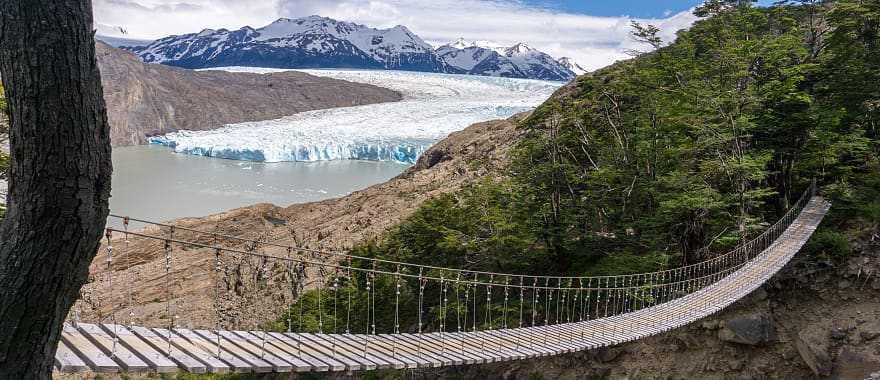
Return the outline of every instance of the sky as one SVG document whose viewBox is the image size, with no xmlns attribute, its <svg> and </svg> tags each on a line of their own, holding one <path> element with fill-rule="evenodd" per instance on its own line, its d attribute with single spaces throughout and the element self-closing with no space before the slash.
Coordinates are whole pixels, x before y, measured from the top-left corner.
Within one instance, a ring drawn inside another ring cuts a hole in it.
<svg viewBox="0 0 880 380">
<path fill-rule="evenodd" d="M 699 0 L 570 0 L 93 0 L 94 12 L 99 34 L 112 34 L 112 25 L 124 28 L 130 38 L 154 39 L 174 34 L 194 33 L 206 28 L 238 29 L 246 25 L 256 28 L 266 25 L 281 17 L 295 18 L 314 14 L 381 28 L 404 25 L 429 43 L 437 45 L 461 38 L 472 40 L 486 40 L 505 45 L 523 42 L 557 58 L 567 55 L 589 71 L 629 57 L 626 50 L 646 50 L 629 37 L 631 19 L 660 26 L 665 42 L 674 39 L 675 32 L 692 24 L 696 19 L 690 12 Z"/>
</svg>

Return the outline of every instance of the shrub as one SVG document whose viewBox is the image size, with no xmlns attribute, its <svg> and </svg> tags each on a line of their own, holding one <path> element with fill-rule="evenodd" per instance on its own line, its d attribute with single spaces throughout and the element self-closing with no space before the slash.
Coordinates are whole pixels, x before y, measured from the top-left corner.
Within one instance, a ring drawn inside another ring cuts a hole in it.
<svg viewBox="0 0 880 380">
<path fill-rule="evenodd" d="M 852 251 L 849 241 L 846 235 L 840 232 L 832 230 L 821 230 L 812 236 L 805 249 L 808 254 L 817 255 L 825 255 L 834 258 L 840 258 L 848 256 Z"/>
</svg>

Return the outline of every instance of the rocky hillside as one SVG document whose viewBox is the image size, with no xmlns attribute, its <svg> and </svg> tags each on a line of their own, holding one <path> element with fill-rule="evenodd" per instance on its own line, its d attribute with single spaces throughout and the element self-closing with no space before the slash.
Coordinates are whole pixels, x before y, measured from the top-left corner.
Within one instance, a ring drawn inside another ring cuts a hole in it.
<svg viewBox="0 0 880 380">
<path fill-rule="evenodd" d="M 854 241 L 852 255 L 845 259 L 819 259 L 821 252 L 802 253 L 766 286 L 712 318 L 657 336 L 611 348 L 518 362 L 417 371 L 419 378 L 581 379 L 586 378 L 637 379 L 716 379 L 815 378 L 864 379 L 880 371 L 880 231 L 867 229 Z M 522 115 L 510 120 L 476 124 L 440 142 L 423 155 L 416 165 L 398 177 L 342 198 L 283 207 L 262 204 L 201 218 L 175 220 L 176 225 L 235 235 L 310 246 L 343 247 L 374 238 L 410 214 L 426 199 L 458 189 L 478 178 L 500 175 L 507 163 L 508 149 L 521 137 L 515 126 Z M 117 242 L 113 271 L 118 287 L 121 281 L 139 281 L 132 294 L 135 323 L 168 323 L 164 318 L 163 252 L 159 243 L 132 239 L 127 249 Z M 213 327 L 212 290 L 213 251 L 188 250 L 173 263 L 175 304 L 181 305 L 179 325 Z M 231 297 L 225 299 L 227 323 L 254 325 L 263 322 L 260 316 L 277 312 L 272 305 L 251 303 Z M 122 291 L 103 293 L 103 299 L 89 299 L 96 307 L 83 307 L 84 318 L 108 314 L 110 304 L 124 304 Z M 91 289 L 107 287 L 105 264 L 99 255 L 93 267 Z M 278 306 L 289 302 L 282 288 L 277 291 Z M 390 378 L 410 376 L 410 372 L 388 372 Z M 128 315 L 123 308 L 116 315 Z"/>
<path fill-rule="evenodd" d="M 285 72 L 268 74 L 234 73 L 218 71 L 195 71 L 161 65 L 145 64 L 129 52 L 111 47 L 103 42 L 97 42 L 97 59 L 101 72 L 113 144 L 117 146 L 143 143 L 147 136 L 185 129 L 190 130 L 212 129 L 230 123 L 271 119 L 309 110 L 368 104 L 401 100 L 400 93 L 375 86 L 319 77 L 297 72 Z"/>
</svg>

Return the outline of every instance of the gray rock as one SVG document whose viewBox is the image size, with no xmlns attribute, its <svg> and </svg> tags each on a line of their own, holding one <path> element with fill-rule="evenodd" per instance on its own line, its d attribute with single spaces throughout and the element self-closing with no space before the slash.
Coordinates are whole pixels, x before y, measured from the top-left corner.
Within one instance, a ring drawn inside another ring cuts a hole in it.
<svg viewBox="0 0 880 380">
<path fill-rule="evenodd" d="M 613 361 L 619 357 L 623 353 L 623 349 L 618 347 L 603 349 L 599 351 L 597 357 L 599 361 L 603 363 L 607 363 Z"/>
<path fill-rule="evenodd" d="M 720 321 L 716 320 L 707 320 L 702 322 L 702 327 L 707 330 L 717 330 L 721 325 Z"/>
<path fill-rule="evenodd" d="M 835 360 L 833 374 L 835 378 L 844 379 L 862 379 L 869 378 L 872 372 L 880 370 L 880 357 L 867 351 L 858 351 L 851 347 L 844 347 Z"/>
<path fill-rule="evenodd" d="M 832 368 L 832 364 L 829 352 L 829 341 L 827 332 L 820 326 L 813 326 L 800 331 L 795 339 L 795 346 L 801 357 L 814 374 L 818 376 L 826 377 L 830 375 Z"/>
<path fill-rule="evenodd" d="M 749 345 L 760 345 L 776 341 L 777 337 L 775 327 L 773 321 L 768 315 L 762 313 L 744 316 L 731 319 L 724 322 L 723 326 L 718 333 L 718 337 L 723 341 Z"/>
<path fill-rule="evenodd" d="M 756 290 L 752 292 L 752 296 L 755 301 L 762 301 L 767 299 L 768 298 L 768 294 L 764 287 L 760 287 L 756 289 Z"/>
<path fill-rule="evenodd" d="M 851 286 L 851 282 L 847 280 L 840 280 L 837 285 L 838 289 L 845 289 Z"/>
<path fill-rule="evenodd" d="M 738 371 L 743 368 L 744 360 L 733 360 L 729 362 L 729 368 L 734 371 Z"/>
<path fill-rule="evenodd" d="M 880 331 L 861 331 L 859 334 L 862 339 L 866 341 L 870 341 L 876 339 L 874 338 L 880 337 Z"/>
</svg>

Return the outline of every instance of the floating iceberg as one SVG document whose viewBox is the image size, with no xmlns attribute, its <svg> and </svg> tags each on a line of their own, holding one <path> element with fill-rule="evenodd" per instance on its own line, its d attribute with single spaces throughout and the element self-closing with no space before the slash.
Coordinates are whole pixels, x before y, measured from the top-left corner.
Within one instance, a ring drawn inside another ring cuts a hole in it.
<svg viewBox="0 0 880 380">
<path fill-rule="evenodd" d="M 437 140 L 477 122 L 508 117 L 519 112 L 530 110 L 548 98 L 561 84 L 557 82 L 504 78 L 392 71 L 322 70 L 303 70 L 310 74 L 382 86 L 401 92 L 405 98 L 399 102 L 310 111 L 274 120 L 231 124 L 212 131 L 180 131 L 150 138 L 150 143 L 168 146 L 181 153 L 230 159 L 268 162 L 341 160 L 350 159 L 412 163 Z M 269 72 L 281 70 L 237 67 L 224 69 L 231 71 Z"/>
</svg>

